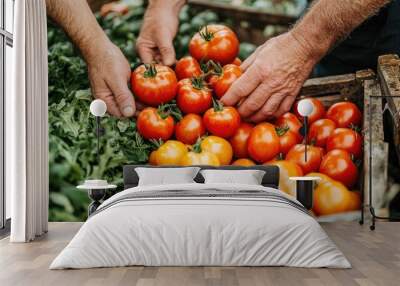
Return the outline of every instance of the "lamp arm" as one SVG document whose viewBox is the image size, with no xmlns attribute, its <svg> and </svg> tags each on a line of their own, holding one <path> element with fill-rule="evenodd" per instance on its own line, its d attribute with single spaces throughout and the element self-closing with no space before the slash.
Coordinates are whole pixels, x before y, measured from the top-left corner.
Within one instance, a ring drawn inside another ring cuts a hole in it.
<svg viewBox="0 0 400 286">
<path fill-rule="evenodd" d="M 97 160 L 99 166 L 100 164 L 100 137 L 101 133 L 100 122 L 100 116 L 96 116 L 96 129 L 97 145 Z"/>
<path fill-rule="evenodd" d="M 304 130 L 305 146 L 305 160 L 307 163 L 307 153 L 308 137 L 308 116 L 305 116 L 304 119 Z"/>
</svg>

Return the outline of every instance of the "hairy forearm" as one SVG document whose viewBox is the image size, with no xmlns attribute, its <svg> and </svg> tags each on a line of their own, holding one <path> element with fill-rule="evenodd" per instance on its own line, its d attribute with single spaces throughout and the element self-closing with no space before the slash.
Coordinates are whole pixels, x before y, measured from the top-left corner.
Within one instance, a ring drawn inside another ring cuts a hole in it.
<svg viewBox="0 0 400 286">
<path fill-rule="evenodd" d="M 291 31 L 293 35 L 303 46 L 310 56 L 318 60 L 323 57 L 336 42 L 346 36 L 355 28 L 385 5 L 391 1 L 389 0 L 316 0 L 313 4 L 308 12 L 295 26 Z"/>
<path fill-rule="evenodd" d="M 71 1 L 61 0 L 46 0 L 47 14 L 62 27 L 80 50 L 83 56 L 87 59 L 94 53 L 95 47 L 99 45 L 100 42 L 108 42 L 109 40 L 97 22 L 86 0 L 75 0 Z"/>
</svg>

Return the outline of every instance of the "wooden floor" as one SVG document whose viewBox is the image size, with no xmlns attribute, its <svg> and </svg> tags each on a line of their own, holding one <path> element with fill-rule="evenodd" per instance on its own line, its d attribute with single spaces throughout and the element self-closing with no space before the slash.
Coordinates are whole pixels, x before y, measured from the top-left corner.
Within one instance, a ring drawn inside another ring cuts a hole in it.
<svg viewBox="0 0 400 286">
<path fill-rule="evenodd" d="M 173 286 L 188 285 L 192 286 L 219 285 L 233 286 L 237 285 L 250 286 L 273 285 L 347 285 L 380 285 L 385 286 L 400 285 L 400 223 L 386 223 L 382 222 L 377 225 L 376 231 L 372 232 L 365 226 L 360 226 L 356 223 L 325 223 L 323 227 L 344 253 L 352 264 L 353 268 L 348 270 L 332 269 L 310 269 L 279 267 L 136 267 L 78 270 L 48 270 L 49 264 L 79 229 L 81 223 L 50 223 L 49 233 L 43 237 L 29 244 L 10 244 L 7 237 L 0 241 L 0 285 L 5 286 L 30 285 L 28 286 L 43 285 L 61 286 L 102 285 Z"/>
</svg>

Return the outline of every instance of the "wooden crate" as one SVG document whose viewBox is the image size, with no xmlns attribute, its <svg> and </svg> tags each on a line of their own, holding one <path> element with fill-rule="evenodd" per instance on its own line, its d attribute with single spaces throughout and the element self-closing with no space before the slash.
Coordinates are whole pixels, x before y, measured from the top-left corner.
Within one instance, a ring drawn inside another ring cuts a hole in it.
<svg viewBox="0 0 400 286">
<path fill-rule="evenodd" d="M 398 55 L 385 55 L 378 58 L 378 74 L 381 85 L 381 89 L 384 96 L 385 102 L 390 115 L 392 126 L 392 136 L 394 143 L 395 149 L 398 157 L 400 160 L 400 60 Z"/>
<path fill-rule="evenodd" d="M 363 120 L 362 131 L 364 147 L 363 152 L 363 161 L 361 165 L 360 180 L 358 188 L 364 195 L 363 201 L 366 211 L 369 205 L 369 171 L 370 145 L 369 128 L 371 127 L 372 136 L 372 176 L 373 186 L 372 203 L 376 209 L 377 214 L 383 215 L 387 213 L 387 205 L 386 200 L 388 189 L 388 144 L 385 140 L 384 131 L 383 108 L 383 100 L 379 97 L 381 94 L 381 85 L 375 73 L 371 70 L 363 70 L 354 74 L 350 74 L 310 79 L 304 85 L 299 96 L 301 98 L 312 97 L 319 98 L 327 109 L 333 104 L 337 102 L 346 100 L 356 103 L 362 111 L 363 115 Z M 350 219 L 345 215 L 335 215 L 325 220 Z M 371 125 L 369 123 L 369 112 L 371 106 L 371 113 Z"/>
<path fill-rule="evenodd" d="M 382 212 L 381 216 L 389 216 L 388 209 L 388 204 L 397 196 L 400 191 L 400 171 L 399 164 L 393 164 L 394 158 L 397 158 L 397 163 L 400 162 L 400 60 L 398 55 L 384 55 L 378 58 L 378 66 L 377 70 L 378 74 L 378 78 L 381 85 L 381 94 L 383 97 L 385 116 L 385 136 L 391 144 L 389 156 L 391 159 L 389 162 L 389 174 L 390 172 L 389 180 L 390 188 L 385 194 L 383 203 L 385 207 L 386 212 Z"/>
</svg>

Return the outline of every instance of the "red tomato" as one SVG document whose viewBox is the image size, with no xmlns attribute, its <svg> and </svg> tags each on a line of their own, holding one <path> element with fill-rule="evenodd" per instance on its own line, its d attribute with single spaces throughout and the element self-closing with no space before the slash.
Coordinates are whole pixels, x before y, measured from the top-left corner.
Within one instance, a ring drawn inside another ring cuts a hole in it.
<svg viewBox="0 0 400 286">
<path fill-rule="evenodd" d="M 335 122 L 329 119 L 319 119 L 311 124 L 310 129 L 308 133 L 308 140 L 314 145 L 320 147 L 325 147 L 326 143 L 326 142 L 329 137 L 333 132 L 335 130 L 336 126 Z"/>
<path fill-rule="evenodd" d="M 197 61 L 197 60 L 190 56 L 186 56 L 177 61 L 175 68 L 175 72 L 178 79 L 179 80 L 181 80 L 187 78 L 197 77 L 201 75 L 202 73 L 200 66 L 200 65 Z"/>
<path fill-rule="evenodd" d="M 285 155 L 286 155 L 293 146 L 301 142 L 301 137 L 297 134 L 288 129 L 290 128 L 288 127 L 284 128 L 280 127 L 277 127 L 276 130 L 279 137 L 280 145 L 280 152 Z"/>
<path fill-rule="evenodd" d="M 243 63 L 242 62 L 240 58 L 236 57 L 235 60 L 230 64 L 233 64 L 239 66 Z"/>
<path fill-rule="evenodd" d="M 231 143 L 233 149 L 234 155 L 237 158 L 246 158 L 248 157 L 247 144 L 248 139 L 253 128 L 253 125 L 248 123 L 241 123 L 239 127 L 235 133 L 230 139 L 230 143 Z"/>
<path fill-rule="evenodd" d="M 200 78 L 192 78 L 190 79 L 184 79 L 178 82 L 178 87 L 177 104 L 179 108 L 183 113 L 188 114 L 188 113 L 203 114 L 212 104 L 212 90 L 208 89 L 205 82 Z"/>
<path fill-rule="evenodd" d="M 338 128 L 333 131 L 331 136 L 327 139 L 326 150 L 329 151 L 335 149 L 340 149 L 345 150 L 352 154 L 357 158 L 360 158 L 362 153 L 362 138 L 360 134 L 353 130 L 348 128 Z"/>
<path fill-rule="evenodd" d="M 217 98 L 221 98 L 226 92 L 233 83 L 235 81 L 241 76 L 242 72 L 240 66 L 235 65 L 231 64 L 227 64 L 223 68 L 216 72 L 218 74 L 211 76 L 209 82 L 214 91 L 215 94 Z"/>
<path fill-rule="evenodd" d="M 163 103 L 170 101 L 175 98 L 177 90 L 177 79 L 174 71 L 166 66 L 155 64 L 149 65 L 142 65 L 138 67 L 132 72 L 131 79 L 131 88 L 136 97 L 143 103 L 155 107 Z"/>
<path fill-rule="evenodd" d="M 325 109 L 325 108 L 320 100 L 313 98 L 308 98 L 312 104 L 313 106 L 313 111 L 309 117 L 308 118 L 310 124 L 314 122 L 319 119 L 323 118 L 324 117 L 326 112 Z M 302 119 L 302 117 L 298 112 L 297 108 L 299 100 L 294 104 L 293 110 L 297 117 Z"/>
<path fill-rule="evenodd" d="M 293 113 L 287 112 L 279 117 L 275 120 L 275 124 L 277 127 L 281 127 L 283 128 L 288 127 L 291 131 L 300 135 L 301 136 L 299 133 L 299 129 L 302 127 L 302 123 L 300 121 Z"/>
<path fill-rule="evenodd" d="M 232 30 L 227 27 L 223 25 L 207 25 L 194 35 L 190 41 L 189 46 L 189 52 L 196 60 L 201 61 L 205 61 L 212 60 L 221 64 L 221 65 L 225 65 L 233 62 L 235 59 L 239 51 L 239 41 L 235 34 Z"/>
<path fill-rule="evenodd" d="M 275 130 L 275 126 L 269 123 L 265 122 L 259 124 L 254 127 L 248 139 L 248 153 L 252 159 L 258 162 L 263 163 L 272 159 L 276 157 L 280 151 L 280 145 L 279 138 Z"/>
<path fill-rule="evenodd" d="M 346 127 L 350 128 L 353 126 L 359 126 L 361 123 L 362 115 L 358 107 L 354 103 L 350 102 L 339 102 L 332 105 L 328 110 L 326 116 L 329 120 L 330 119 L 336 123 L 338 127 Z"/>
<path fill-rule="evenodd" d="M 144 138 L 149 139 L 161 139 L 165 141 L 169 139 L 173 135 L 174 127 L 174 120 L 171 116 L 167 114 L 163 114 L 155 108 L 151 107 L 147 107 L 141 111 L 137 119 L 137 127 L 138 131 Z"/>
<path fill-rule="evenodd" d="M 203 116 L 203 121 L 206 128 L 211 134 L 224 138 L 228 138 L 234 135 L 236 131 L 239 127 L 241 122 L 240 116 L 237 110 L 233 107 L 223 107 L 220 103 L 216 103 L 214 107 L 207 110 Z"/>
<path fill-rule="evenodd" d="M 189 145 L 195 144 L 198 138 L 204 135 L 206 131 L 201 116 L 194 114 L 187 114 L 176 124 L 175 133 L 176 139 L 186 144 L 191 144 Z"/>
<path fill-rule="evenodd" d="M 286 159 L 295 163 L 299 165 L 302 169 L 304 174 L 309 174 L 307 173 L 318 171 L 324 152 L 322 148 L 313 146 L 311 145 L 307 145 L 307 162 L 305 159 L 305 144 L 298 144 L 293 146 L 291 150 L 287 153 Z"/>
<path fill-rule="evenodd" d="M 331 178 L 342 183 L 349 188 L 353 187 L 357 181 L 358 177 L 358 171 L 356 166 L 353 162 L 350 154 L 346 151 L 337 149 L 328 152 L 323 158 L 319 170 L 319 172 L 329 176 Z"/>
</svg>

